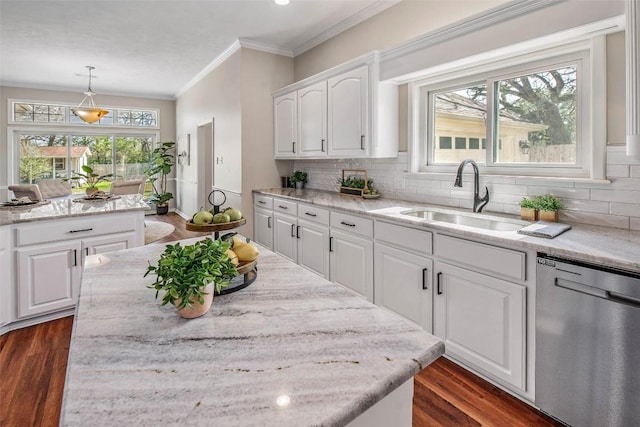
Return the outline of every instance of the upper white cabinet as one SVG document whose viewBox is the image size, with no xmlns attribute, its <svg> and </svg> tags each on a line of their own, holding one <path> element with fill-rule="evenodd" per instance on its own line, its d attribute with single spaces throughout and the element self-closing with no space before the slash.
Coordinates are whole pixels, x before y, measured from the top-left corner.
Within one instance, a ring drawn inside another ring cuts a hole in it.
<svg viewBox="0 0 640 427">
<path fill-rule="evenodd" d="M 328 80 L 328 97 L 329 155 L 339 157 L 360 157 L 367 151 L 368 131 L 369 104 L 368 99 L 368 67 L 362 67 L 340 75 Z"/>
<path fill-rule="evenodd" d="M 327 82 L 323 81 L 297 91 L 297 101 L 298 111 L 297 118 L 298 142 L 299 150 L 297 154 L 301 157 L 315 157 L 327 155 Z"/>
<path fill-rule="evenodd" d="M 398 92 L 396 84 L 380 82 L 378 78 L 378 55 L 375 53 L 338 66 L 283 88 L 274 93 L 274 155 L 275 159 L 300 158 L 367 158 L 398 157 Z"/>
<path fill-rule="evenodd" d="M 296 157 L 297 121 L 297 96 L 295 92 L 290 93 L 274 98 L 274 144 L 275 142 L 274 152 L 276 158 L 291 158 Z"/>
</svg>

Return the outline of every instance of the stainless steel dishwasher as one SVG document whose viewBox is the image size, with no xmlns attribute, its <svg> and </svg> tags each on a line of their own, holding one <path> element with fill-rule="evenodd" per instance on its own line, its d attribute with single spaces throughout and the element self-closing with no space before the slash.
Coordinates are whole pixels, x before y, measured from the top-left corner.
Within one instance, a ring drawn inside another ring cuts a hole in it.
<svg viewBox="0 0 640 427">
<path fill-rule="evenodd" d="M 535 403 L 540 409 L 563 422 L 576 427 L 589 426 L 607 427 L 620 426 L 640 426 L 640 275 L 540 254 L 537 259 L 536 322 Z"/>
</svg>

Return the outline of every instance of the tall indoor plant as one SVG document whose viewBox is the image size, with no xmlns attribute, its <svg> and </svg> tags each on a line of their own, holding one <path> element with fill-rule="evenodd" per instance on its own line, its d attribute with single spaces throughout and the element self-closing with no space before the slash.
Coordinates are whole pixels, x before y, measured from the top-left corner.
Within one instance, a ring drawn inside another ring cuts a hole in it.
<svg viewBox="0 0 640 427">
<path fill-rule="evenodd" d="M 175 161 L 173 150 L 175 146 L 175 142 L 162 142 L 152 151 L 148 169 L 145 172 L 149 179 L 153 187 L 153 191 L 150 196 L 150 201 L 156 205 L 156 212 L 159 214 L 166 214 L 168 211 L 168 203 L 173 198 L 173 194 L 167 191 L 167 178 L 170 173 Z"/>
</svg>

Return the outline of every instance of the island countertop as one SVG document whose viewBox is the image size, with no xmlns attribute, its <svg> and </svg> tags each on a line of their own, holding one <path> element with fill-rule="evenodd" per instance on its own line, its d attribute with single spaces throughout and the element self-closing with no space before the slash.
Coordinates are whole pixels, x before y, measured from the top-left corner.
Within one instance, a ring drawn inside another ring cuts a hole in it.
<svg viewBox="0 0 640 427">
<path fill-rule="evenodd" d="M 81 201 L 82 194 L 75 197 L 53 199 L 47 201 L 43 204 L 29 205 L 21 207 L 7 207 L 0 210 L 0 225 L 5 225 L 64 218 L 107 214 L 119 212 L 137 211 L 150 209 L 149 205 L 144 202 L 142 195 L 139 194 L 123 195 L 116 199 L 104 201 Z"/>
<path fill-rule="evenodd" d="M 155 263 L 165 245 L 152 245 L 90 257 L 84 272 L 71 343 L 62 411 L 61 426 L 138 425 L 255 425 L 266 426 L 343 425 L 354 419 L 444 353 L 444 343 L 403 318 L 374 305 L 344 287 L 332 283 L 261 247 L 256 282 L 241 291 L 215 298 L 210 312 L 198 319 L 186 320 L 179 317 L 173 307 L 161 307 L 154 290 L 146 288 L 154 278 L 142 278 L 149 262 Z M 276 404 L 276 398 L 287 395 L 291 402 L 282 408 Z M 181 241 L 187 245 L 199 239 Z"/>
</svg>

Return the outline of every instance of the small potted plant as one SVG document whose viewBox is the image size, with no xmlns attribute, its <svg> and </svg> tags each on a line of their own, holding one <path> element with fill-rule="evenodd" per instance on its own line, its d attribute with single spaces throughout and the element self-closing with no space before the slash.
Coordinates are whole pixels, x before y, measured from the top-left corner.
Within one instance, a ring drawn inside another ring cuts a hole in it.
<svg viewBox="0 0 640 427">
<path fill-rule="evenodd" d="M 520 213 L 521 219 L 525 220 L 534 221 L 538 220 L 538 211 L 536 201 L 525 197 L 520 201 L 520 209 L 521 207 Z"/>
<path fill-rule="evenodd" d="M 297 170 L 291 175 L 290 182 L 294 184 L 296 189 L 302 189 L 304 188 L 306 183 L 307 183 L 308 176 L 306 172 L 299 170 Z"/>
<path fill-rule="evenodd" d="M 150 263 L 144 275 L 155 274 L 157 279 L 148 287 L 156 290 L 156 300 L 160 291 L 164 291 L 161 305 L 174 304 L 180 315 L 185 318 L 194 318 L 204 315 L 209 309 L 213 301 L 214 292 L 220 292 L 221 288 L 229 285 L 232 278 L 238 275 L 233 261 L 229 256 L 230 243 L 219 239 L 206 238 L 191 245 L 182 246 L 179 242 L 173 245 L 166 245 L 165 251 L 161 255 L 156 266 Z"/>
<path fill-rule="evenodd" d="M 73 172 L 74 175 L 70 178 L 66 178 L 62 181 L 81 181 L 88 186 L 85 191 L 87 196 L 91 196 L 100 191 L 97 186 L 100 182 L 107 181 L 109 180 L 107 178 L 113 177 L 115 174 L 111 173 L 101 175 L 94 172 L 93 168 L 87 165 L 83 165 L 81 168 L 83 172 Z"/>
<path fill-rule="evenodd" d="M 564 205 L 560 199 L 550 194 L 538 197 L 535 199 L 535 203 L 539 212 L 539 220 L 551 222 L 558 222 L 559 216 L 559 210 L 564 208 Z"/>
<path fill-rule="evenodd" d="M 150 201 L 156 205 L 156 213 L 160 215 L 168 213 L 168 203 L 173 198 L 173 194 L 167 191 L 167 179 L 175 162 L 174 154 L 171 152 L 175 146 L 175 142 L 163 142 L 152 151 L 149 166 L 145 172 L 149 179 L 152 185 L 153 191 L 150 196 Z"/>
</svg>

